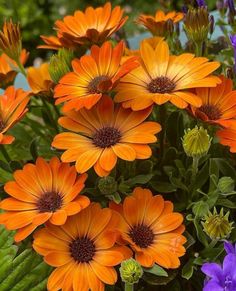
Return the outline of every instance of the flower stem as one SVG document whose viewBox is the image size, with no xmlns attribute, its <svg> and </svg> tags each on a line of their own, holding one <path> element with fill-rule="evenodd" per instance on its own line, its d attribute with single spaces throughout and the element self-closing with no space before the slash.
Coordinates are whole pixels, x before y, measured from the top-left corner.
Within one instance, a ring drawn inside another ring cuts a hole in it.
<svg viewBox="0 0 236 291">
<path fill-rule="evenodd" d="M 133 291 L 134 289 L 133 284 L 125 283 L 125 291 Z"/>
<path fill-rule="evenodd" d="M 27 76 L 26 71 L 24 67 L 20 61 L 21 60 L 17 60 L 16 62 L 19 69 L 22 74 L 26 77 Z"/>
<path fill-rule="evenodd" d="M 4 156 L 5 160 L 9 163 L 11 160 L 11 159 L 7 151 L 4 146 L 5 145 L 1 145 L 0 148 L 1 151 L 3 156 Z"/>
<path fill-rule="evenodd" d="M 191 180 L 193 184 L 195 181 L 198 170 L 199 158 L 197 157 L 193 157 L 192 170 L 192 175 Z"/>
<path fill-rule="evenodd" d="M 167 112 L 166 105 L 164 104 L 159 107 L 160 109 L 159 114 L 160 112 L 160 123 L 162 127 L 162 129 L 160 133 L 160 155 L 162 159 L 164 156 L 165 143 L 166 133 L 166 116 Z"/>
</svg>

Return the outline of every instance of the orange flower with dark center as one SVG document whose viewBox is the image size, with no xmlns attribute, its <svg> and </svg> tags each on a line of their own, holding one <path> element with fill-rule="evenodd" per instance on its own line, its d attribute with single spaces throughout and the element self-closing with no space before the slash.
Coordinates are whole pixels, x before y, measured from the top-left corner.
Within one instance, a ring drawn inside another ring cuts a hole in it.
<svg viewBox="0 0 236 291">
<path fill-rule="evenodd" d="M 127 244 L 132 248 L 135 253 L 135 258 L 143 267 L 152 267 L 154 263 L 156 263 L 165 268 L 178 268 L 180 264 L 179 258 L 185 254 L 186 249 L 182 246 L 186 241 L 186 239 L 182 234 L 185 228 L 182 224 L 183 220 L 183 216 L 179 213 L 173 212 L 173 204 L 169 201 L 164 201 L 163 197 L 160 195 L 153 196 L 150 190 L 137 187 L 134 190 L 131 196 L 125 198 L 123 205 L 111 202 L 110 207 L 120 213 L 123 218 L 123 222 L 120 225 L 120 235 L 119 242 L 122 244 Z"/>
<path fill-rule="evenodd" d="M 115 97 L 115 102 L 122 102 L 122 105 L 126 108 L 131 108 L 134 110 L 140 110 L 150 106 L 154 103 L 160 105 L 169 101 L 173 104 L 180 108 L 186 108 L 190 104 L 196 107 L 199 107 L 203 104 L 201 98 L 191 92 L 187 91 L 187 89 L 199 87 L 214 87 L 221 82 L 220 79 L 210 74 L 221 65 L 217 62 L 208 62 L 208 59 L 203 57 L 196 57 L 192 54 L 186 53 L 179 56 L 175 56 L 169 55 L 169 51 L 168 44 L 164 41 L 159 41 L 155 49 L 147 42 L 145 41 L 141 43 L 140 55 L 141 53 L 141 66 L 135 69 L 124 77 L 122 79 L 116 88 L 117 93 Z"/>
<path fill-rule="evenodd" d="M 4 22 L 2 31 L 0 31 L 0 48 L 2 51 L 4 53 L 9 57 L 15 61 L 19 61 L 20 56 L 22 48 L 20 26 L 19 24 L 14 24 L 11 19 L 8 23 L 7 21 Z"/>
<path fill-rule="evenodd" d="M 93 203 L 88 207 L 77 214 L 69 218 L 63 226 L 53 226 L 47 223 L 46 228 L 40 230 L 34 234 L 34 239 L 33 247 L 39 254 L 43 255 L 46 263 L 57 268 L 53 271 L 48 280 L 47 286 L 48 290 L 82 290 L 86 291 L 91 290 L 104 290 L 104 284 L 114 285 L 117 280 L 117 274 L 114 267 L 132 255 L 127 247 L 115 245 L 117 234 L 115 230 L 119 221 L 119 217 L 108 208 L 101 209 L 101 205 Z"/>
<path fill-rule="evenodd" d="M 87 197 L 79 194 L 84 187 L 84 183 L 87 177 L 87 173 L 78 177 L 75 168 L 69 166 L 69 164 L 62 163 L 55 157 L 48 163 L 42 158 L 38 158 L 35 164 L 26 164 L 22 170 L 17 170 L 14 174 L 15 181 L 6 182 L 4 189 L 11 197 L 0 202 L 0 208 L 6 211 L 5 213 L 0 215 L 0 223 L 4 224 L 8 230 L 17 230 L 15 237 L 15 241 L 20 241 L 28 236 L 40 225 L 48 221 L 55 225 L 61 225 L 65 223 L 68 216 L 74 215 L 89 205 L 90 201 Z"/>
<path fill-rule="evenodd" d="M 199 88 L 195 89 L 196 95 L 202 99 L 202 105 L 199 109 L 193 106 L 190 107 L 192 113 L 195 117 L 207 122 L 220 125 L 224 127 L 232 127 L 234 124 L 236 127 L 236 92 L 233 88 L 233 83 L 231 79 L 227 79 L 222 74 L 220 77 L 222 83 L 213 88 Z"/>
<path fill-rule="evenodd" d="M 137 113 L 118 106 L 114 109 L 113 101 L 110 97 L 104 96 L 91 110 L 82 109 L 79 111 L 72 111 L 66 112 L 66 116 L 59 119 L 59 124 L 65 128 L 74 132 L 64 132 L 56 135 L 52 143 L 55 148 L 67 150 L 61 156 L 62 162 L 72 162 L 76 161 L 76 168 L 79 173 L 83 173 L 94 166 L 96 173 L 100 176 L 107 176 L 115 166 L 118 158 L 129 161 L 137 159 L 146 159 L 150 157 L 152 153 L 150 147 L 146 144 L 156 142 L 155 134 L 161 130 L 161 126 L 155 122 L 142 122 L 147 118 L 151 112 L 151 107 Z"/>
<path fill-rule="evenodd" d="M 44 63 L 39 67 L 37 68 L 33 67 L 29 67 L 27 70 L 27 78 L 29 85 L 31 88 L 33 93 L 37 95 L 42 95 L 51 96 L 52 94 L 53 82 L 51 78 L 48 70 L 49 64 L 45 63 Z"/>
<path fill-rule="evenodd" d="M 140 15 L 137 21 L 139 23 L 143 25 L 155 36 L 165 36 L 168 31 L 168 26 L 170 23 L 173 27 L 173 24 L 177 23 L 183 19 L 184 15 L 183 13 L 173 11 L 166 14 L 162 11 L 158 10 L 155 15 L 154 17 L 150 15 Z"/>
<path fill-rule="evenodd" d="M 15 78 L 17 74 L 18 65 L 17 65 L 15 61 L 10 58 L 5 54 L 3 52 L 0 57 L 0 86 L 1 88 L 5 88 L 10 85 L 11 85 Z M 26 62 L 28 58 L 29 53 L 24 49 L 22 51 L 21 50 L 20 61 L 23 66 Z"/>
<path fill-rule="evenodd" d="M 58 49 L 62 47 L 69 48 L 75 50 L 81 49 L 81 45 L 90 46 L 94 44 L 100 45 L 114 33 L 122 27 L 128 18 L 127 16 L 123 18 L 123 10 L 117 5 L 112 11 L 111 3 L 109 2 L 102 7 L 95 8 L 91 7 L 86 8 L 85 13 L 79 10 L 75 12 L 73 16 L 67 16 L 62 20 L 57 20 L 55 23 L 55 27 L 57 31 L 57 36 L 40 36 L 44 41 L 47 44 L 39 46 L 39 48 L 45 48 Z"/>
<path fill-rule="evenodd" d="M 218 130 L 216 133 L 217 138 L 218 136 L 219 142 L 219 143 L 225 146 L 231 147 L 230 148 L 230 152 L 235 153 L 236 153 L 236 126 L 229 128 Z"/>
<path fill-rule="evenodd" d="M 10 144 L 14 141 L 14 137 L 9 135 L 5 135 L 5 133 L 17 123 L 25 114 L 28 110 L 26 107 L 30 99 L 29 96 L 29 92 L 26 92 L 21 89 L 16 89 L 12 86 L 9 86 L 1 96 L 0 94 L 0 144 Z"/>
<path fill-rule="evenodd" d="M 54 97 L 57 98 L 56 103 L 57 104 L 67 101 L 64 107 L 65 112 L 72 109 L 78 110 L 84 107 L 90 109 L 93 105 L 97 103 L 104 93 L 111 92 L 118 83 L 121 78 L 138 66 L 135 58 L 131 58 L 122 64 L 121 61 L 124 50 L 124 43 L 120 42 L 116 47 L 112 48 L 112 44 L 109 42 L 105 42 L 101 48 L 94 46 L 91 49 L 91 55 L 86 55 L 78 59 L 72 60 L 72 66 L 74 71 L 67 74 L 63 77 L 55 88 L 55 93 Z"/>
</svg>

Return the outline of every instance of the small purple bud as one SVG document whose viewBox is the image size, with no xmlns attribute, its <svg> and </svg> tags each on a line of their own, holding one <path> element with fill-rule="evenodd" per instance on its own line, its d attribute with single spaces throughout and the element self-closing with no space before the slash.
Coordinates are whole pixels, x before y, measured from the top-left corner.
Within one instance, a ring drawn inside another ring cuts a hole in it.
<svg viewBox="0 0 236 291">
<path fill-rule="evenodd" d="M 185 5 L 183 5 L 182 8 L 182 12 L 185 14 L 187 14 L 188 10 L 188 7 Z"/>
<path fill-rule="evenodd" d="M 234 49 L 234 71 L 236 74 L 236 35 L 230 35 L 230 37 L 231 43 Z"/>
<path fill-rule="evenodd" d="M 212 15 L 211 14 L 209 18 L 210 22 L 210 26 L 209 30 L 210 34 L 213 34 L 214 30 L 215 20 L 214 21 L 214 16 Z"/>
<path fill-rule="evenodd" d="M 196 1 L 198 5 L 198 7 L 206 7 L 207 6 L 205 2 L 205 0 L 196 0 Z"/>
</svg>

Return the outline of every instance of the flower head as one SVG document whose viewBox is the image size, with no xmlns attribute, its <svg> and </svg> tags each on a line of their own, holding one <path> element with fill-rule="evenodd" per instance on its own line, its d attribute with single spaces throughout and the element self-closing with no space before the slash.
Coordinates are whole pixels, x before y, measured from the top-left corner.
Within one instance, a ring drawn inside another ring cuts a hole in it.
<svg viewBox="0 0 236 291">
<path fill-rule="evenodd" d="M 8 23 L 7 21 L 4 22 L 2 31 L 0 31 L 0 49 L 9 57 L 15 61 L 19 61 L 22 49 L 22 45 L 21 38 L 20 28 L 19 24 L 14 24 L 11 19 Z"/>
<path fill-rule="evenodd" d="M 141 266 L 137 261 L 132 258 L 126 260 L 121 263 L 120 272 L 121 277 L 123 282 L 130 284 L 133 284 L 138 283 L 139 279 L 141 278 L 143 274 L 143 270 Z"/>
<path fill-rule="evenodd" d="M 13 82 L 17 74 L 18 66 L 14 60 L 10 58 L 4 53 L 0 55 L 0 88 L 5 88 L 10 85 L 12 85 Z M 29 53 L 24 49 L 21 51 L 20 58 L 20 62 L 23 66 L 25 64 L 28 58 Z"/>
<path fill-rule="evenodd" d="M 29 92 L 26 92 L 21 89 L 16 89 L 12 86 L 9 86 L 1 96 L 0 94 L 0 144 L 10 144 L 14 141 L 14 137 L 9 135 L 5 135 L 6 132 L 11 128 L 21 119 L 22 119 L 25 114 L 28 110 L 26 107 L 30 99 L 29 96 Z"/>
<path fill-rule="evenodd" d="M 128 108 L 130 107 L 134 110 L 141 110 L 155 103 L 160 105 L 169 101 L 173 104 L 180 108 L 186 108 L 190 104 L 197 107 L 201 106 L 202 102 L 200 98 L 191 92 L 186 91 L 191 88 L 202 87 L 214 87 L 221 82 L 216 76 L 209 75 L 220 66 L 219 62 L 208 62 L 208 58 L 200 58 L 196 57 L 192 54 L 184 54 L 177 56 L 170 56 L 168 44 L 164 41 L 159 41 L 155 49 L 147 42 L 142 42 L 140 51 L 141 57 L 140 66 L 122 78 L 116 89 L 115 102 L 122 102 L 123 107 Z"/>
<path fill-rule="evenodd" d="M 120 243 L 129 245 L 135 253 L 135 258 L 143 267 L 151 267 L 155 263 L 156 263 L 165 268 L 178 268 L 180 264 L 179 258 L 185 254 L 185 249 L 183 245 L 186 241 L 186 239 L 182 234 L 185 228 L 182 224 L 183 220 L 183 216 L 179 213 L 173 212 L 173 204 L 169 201 L 165 201 L 161 195 L 154 196 L 150 190 L 137 187 L 134 190 L 131 196 L 125 198 L 123 205 L 111 202 L 110 207 L 120 213 L 123 218 L 123 221 L 120 225 Z"/>
<path fill-rule="evenodd" d="M 229 127 L 236 126 L 236 90 L 233 90 L 233 83 L 231 79 L 225 78 L 222 74 L 219 78 L 223 81 L 214 88 L 196 88 L 195 93 L 202 101 L 202 105 L 199 109 L 191 105 L 191 111 L 194 116 L 206 122 L 213 124 L 217 124 L 224 127 Z"/>
<path fill-rule="evenodd" d="M 224 248 L 227 254 L 232 254 L 236 255 L 236 244 L 234 245 L 228 241 L 225 241 L 224 244 Z"/>
<path fill-rule="evenodd" d="M 208 236 L 212 239 L 217 240 L 227 238 L 230 234 L 233 228 L 232 226 L 233 222 L 229 222 L 229 212 L 227 212 L 224 216 L 223 209 L 222 207 L 220 213 L 218 213 L 215 207 L 213 213 L 209 212 L 204 218 L 205 221 L 203 222 L 202 223 L 204 230 Z"/>
<path fill-rule="evenodd" d="M 113 101 L 110 97 L 104 96 L 91 110 L 83 109 L 79 111 L 70 111 L 65 113 L 66 116 L 59 119 L 59 124 L 72 132 L 64 132 L 57 135 L 51 145 L 57 148 L 66 150 L 61 157 L 62 161 L 67 162 L 72 162 L 76 161 L 76 168 L 79 173 L 83 173 L 94 166 L 96 173 L 100 176 L 107 176 L 117 163 L 117 158 L 130 161 L 137 159 L 145 159 L 150 157 L 152 153 L 148 143 L 153 143 L 158 139 L 154 136 L 162 129 L 157 122 L 142 122 L 148 117 L 151 112 L 151 108 L 138 112 L 133 112 L 120 106 L 114 107 Z"/>
<path fill-rule="evenodd" d="M 91 55 L 86 55 L 78 59 L 72 61 L 73 72 L 66 74 L 55 88 L 56 105 L 57 104 L 67 101 L 64 106 L 64 110 L 78 109 L 78 110 L 84 107 L 90 109 L 102 96 L 104 94 L 112 91 L 122 77 L 138 66 L 135 58 L 130 58 L 121 65 L 122 56 L 124 51 L 124 43 L 120 42 L 115 48 L 112 48 L 112 44 L 109 42 L 105 42 L 100 49 L 98 46 L 92 46 L 91 51 Z"/>
<path fill-rule="evenodd" d="M 57 37 L 52 36 L 48 37 L 43 36 L 42 38 L 47 44 L 44 48 L 48 46 L 50 48 L 57 49 L 63 46 L 67 48 L 78 49 L 81 45 L 90 46 L 96 44 L 100 45 L 115 32 L 121 28 L 126 21 L 128 17 L 123 17 L 123 10 L 117 5 L 113 10 L 109 1 L 103 7 L 99 7 L 95 9 L 91 7 L 86 8 L 85 12 L 79 10 L 75 12 L 73 16 L 67 16 L 62 20 L 57 20 L 55 23 L 55 27 L 57 31 Z"/>
<path fill-rule="evenodd" d="M 198 128 L 196 125 L 196 127 L 192 129 L 188 129 L 183 137 L 182 142 L 184 150 L 187 155 L 187 156 L 200 158 L 201 157 L 206 155 L 210 147 L 211 143 L 211 139 L 207 131 L 202 127 Z"/>
<path fill-rule="evenodd" d="M 114 177 L 110 176 L 108 176 L 106 177 L 100 178 L 98 183 L 98 187 L 101 193 L 105 195 L 109 195 L 114 194 L 117 190 L 118 187 L 117 182 Z"/>
<path fill-rule="evenodd" d="M 29 67 L 27 70 L 27 79 L 33 93 L 33 94 L 43 96 L 52 96 L 52 92 L 53 82 L 49 73 L 49 65 L 46 63 L 44 63 L 37 68 L 35 67 Z"/>
<path fill-rule="evenodd" d="M 39 254 L 43 255 L 46 263 L 57 268 L 51 274 L 48 280 L 48 290 L 82 290 L 86 291 L 91 290 L 104 290 L 104 284 L 109 284 L 114 285 L 117 280 L 117 274 L 114 266 L 118 265 L 125 259 L 129 258 L 131 254 L 127 248 L 115 245 L 117 234 L 115 230 L 119 221 L 117 216 L 111 210 L 106 208 L 102 209 L 99 204 L 94 203 L 77 214 L 69 218 L 65 224 L 61 226 L 54 226 L 47 223 L 46 228 L 42 229 L 35 233 L 33 247 Z"/>
<path fill-rule="evenodd" d="M 225 146 L 231 147 L 230 148 L 230 152 L 235 153 L 236 153 L 236 127 L 232 128 L 229 128 L 218 130 L 216 133 L 217 138 L 218 136 L 219 142 L 219 143 Z"/>
<path fill-rule="evenodd" d="M 236 255 L 234 254 L 229 254 L 225 256 L 222 266 L 216 263 L 204 263 L 201 269 L 203 273 L 207 275 L 207 278 L 204 286 L 203 291 L 232 291 L 236 290 L 236 276 L 235 272 L 236 268 Z"/>
<path fill-rule="evenodd" d="M 43 158 L 38 158 L 35 164 L 26 164 L 22 170 L 15 171 L 14 176 L 14 181 L 6 182 L 4 189 L 11 197 L 5 199 L 0 202 L 0 208 L 7 211 L 0 215 L 0 223 L 4 224 L 8 230 L 17 230 L 15 237 L 15 241 L 21 241 L 29 235 L 40 225 L 48 221 L 55 225 L 63 225 L 66 221 L 68 216 L 74 215 L 89 205 L 90 201 L 87 197 L 79 194 L 88 175 L 84 174 L 78 177 L 75 168 L 60 162 L 57 157 L 53 157 L 48 164 Z"/>
<path fill-rule="evenodd" d="M 160 10 L 156 11 L 156 12 L 154 17 L 150 15 L 140 15 L 137 21 L 139 23 L 143 25 L 155 36 L 165 36 L 173 33 L 173 24 L 177 23 L 183 19 L 184 14 L 180 12 L 171 11 L 166 14 L 163 11 Z"/>
</svg>

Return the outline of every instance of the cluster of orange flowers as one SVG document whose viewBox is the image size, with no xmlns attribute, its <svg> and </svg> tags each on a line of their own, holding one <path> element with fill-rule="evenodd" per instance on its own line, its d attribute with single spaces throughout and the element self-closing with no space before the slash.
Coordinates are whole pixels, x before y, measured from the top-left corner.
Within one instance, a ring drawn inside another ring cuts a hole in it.
<svg viewBox="0 0 236 291">
<path fill-rule="evenodd" d="M 135 188 L 132 194 L 120 204 L 111 203 L 108 208 L 103 208 L 97 203 L 90 202 L 87 196 L 80 194 L 85 184 L 87 176 L 86 172 L 93 167 L 99 177 L 108 176 L 117 163 L 118 158 L 127 161 L 151 158 L 152 152 L 149 144 L 157 142 L 156 134 L 161 131 L 161 125 L 153 121 L 147 121 L 155 104 L 160 105 L 169 102 L 181 109 L 185 108 L 198 119 L 221 126 L 217 134 L 222 144 L 230 146 L 232 152 L 236 152 L 236 93 L 232 87 L 232 81 L 222 76 L 218 77 L 211 74 L 221 65 L 217 62 L 211 62 L 206 58 L 187 53 L 177 56 L 171 55 L 166 41 L 161 37 L 164 23 L 169 20 L 177 22 L 184 18 L 181 13 L 170 13 L 166 15 L 159 11 L 155 17 L 142 15 L 139 19 L 156 37 L 142 41 L 139 51 L 127 50 L 122 41 L 113 47 L 107 39 L 122 26 L 126 20 L 120 7 L 112 8 L 108 2 L 104 7 L 95 8 L 89 7 L 84 13 L 77 10 L 73 16 L 67 16 L 61 21 L 56 21 L 57 36 L 42 37 L 46 44 L 40 47 L 56 49 L 63 47 L 71 49 L 77 52 L 90 47 L 90 53 L 72 61 L 73 70 L 62 77 L 58 84 L 54 84 L 48 71 L 48 63 L 38 68 L 27 68 L 27 78 L 32 92 L 26 92 L 9 86 L 0 98 L 0 143 L 5 144 L 13 143 L 13 137 L 4 134 L 27 112 L 26 107 L 32 95 L 42 95 L 53 91 L 56 104 L 63 103 L 62 115 L 58 122 L 66 131 L 55 136 L 51 146 L 64 151 L 60 160 L 54 156 L 48 163 L 40 156 L 34 165 L 30 163 L 14 173 L 14 180 L 6 183 L 4 188 L 9 197 L 0 202 L 0 208 L 6 211 L 0 215 L 0 221 L 7 229 L 16 230 L 15 240 L 19 242 L 31 234 L 39 226 L 45 223 L 45 227 L 35 232 L 33 246 L 36 251 L 41 254 L 49 265 L 56 267 L 48 281 L 48 290 L 104 290 L 104 284 L 116 284 L 117 274 L 114 267 L 134 254 L 137 261 L 144 267 L 151 267 L 155 263 L 166 268 L 177 268 L 180 264 L 179 257 L 184 256 L 186 238 L 182 235 L 184 231 L 182 214 L 174 212 L 172 203 L 164 200 L 161 195 L 153 195 L 149 189 Z M 0 71 L 0 80 L 5 84 L 11 82 L 14 76 L 11 64 L 19 65 L 3 54 Z M 27 53 L 22 50 L 21 65 L 25 62 Z M 75 166 L 69 166 L 70 162 L 75 162 Z"/>
</svg>

